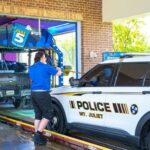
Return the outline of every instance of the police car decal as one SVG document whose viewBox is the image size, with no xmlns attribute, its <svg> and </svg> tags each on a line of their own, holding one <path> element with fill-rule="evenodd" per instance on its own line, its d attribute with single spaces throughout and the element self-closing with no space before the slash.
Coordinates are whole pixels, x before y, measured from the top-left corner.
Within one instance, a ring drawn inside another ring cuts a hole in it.
<svg viewBox="0 0 150 150">
<path fill-rule="evenodd" d="M 92 92 L 73 92 L 59 93 L 53 93 L 53 95 L 57 95 L 68 96 L 81 96 L 85 94 L 101 94 L 101 92 L 97 92 L 96 90 L 96 92 L 94 91 Z"/>
<path fill-rule="evenodd" d="M 138 112 L 138 106 L 136 104 L 132 104 L 134 105 L 131 105 L 130 110 L 133 115 L 136 115 Z"/>
</svg>

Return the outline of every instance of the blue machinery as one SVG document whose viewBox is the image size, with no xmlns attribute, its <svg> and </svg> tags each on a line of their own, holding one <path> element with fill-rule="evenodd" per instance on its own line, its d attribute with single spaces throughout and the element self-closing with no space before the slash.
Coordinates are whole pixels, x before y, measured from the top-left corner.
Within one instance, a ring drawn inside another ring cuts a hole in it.
<svg viewBox="0 0 150 150">
<path fill-rule="evenodd" d="M 63 72 L 64 69 L 63 64 L 63 54 L 57 46 L 56 47 L 55 41 L 53 37 L 48 31 L 49 30 L 43 29 L 41 30 L 41 34 L 40 36 L 35 34 L 30 34 L 32 33 L 30 28 L 26 28 L 28 27 L 21 24 L 15 23 L 12 27 L 13 30 L 8 30 L 6 26 L 6 30 L 0 33 L 0 46 L 4 47 L 4 48 L 8 47 L 13 49 L 17 48 L 31 49 L 32 52 L 32 49 L 36 49 L 40 48 L 51 49 L 57 54 L 58 58 L 58 67 L 60 67 L 62 71 Z M 63 80 L 64 74 L 62 73 L 62 74 L 60 77 L 59 75 L 58 86 L 62 86 L 63 84 Z"/>
<path fill-rule="evenodd" d="M 63 70 L 64 70 L 63 65 L 63 54 L 57 46 L 55 45 L 54 40 L 52 36 L 53 35 L 49 35 L 50 41 L 50 47 L 52 48 L 55 53 L 56 51 L 56 53 L 58 56 L 58 63 L 59 61 L 58 66 L 61 68 L 62 72 L 62 73 L 59 77 L 59 86 L 63 86 L 63 79 L 64 75 Z"/>
<path fill-rule="evenodd" d="M 49 48 L 53 48 L 52 49 L 58 56 L 58 65 L 61 69 L 62 71 L 63 73 L 63 68 L 64 70 L 63 65 L 63 54 L 57 46 L 56 47 L 55 41 L 53 37 L 47 30 L 43 29 L 41 33 L 42 33 L 41 37 L 37 44 L 37 47 Z M 62 72 L 61 76 L 59 76 L 59 86 L 63 86 L 63 82 L 64 72 L 63 74 Z"/>
</svg>

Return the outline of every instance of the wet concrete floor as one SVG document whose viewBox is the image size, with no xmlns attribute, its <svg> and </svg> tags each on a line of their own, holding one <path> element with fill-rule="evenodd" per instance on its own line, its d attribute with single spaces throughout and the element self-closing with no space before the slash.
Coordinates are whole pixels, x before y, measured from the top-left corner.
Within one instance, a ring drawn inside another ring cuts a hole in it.
<svg viewBox="0 0 150 150">
<path fill-rule="evenodd" d="M 70 150 L 72 149 L 59 143 L 53 142 L 55 141 L 50 141 L 44 146 L 34 145 L 34 142 L 32 140 L 32 133 L 26 132 L 22 130 L 15 127 L 10 126 L 2 123 L 0 123 L 0 150 Z"/>
<path fill-rule="evenodd" d="M 130 143 L 125 143 L 124 141 L 120 141 L 116 139 L 109 138 L 103 135 L 97 135 L 90 133 L 86 134 L 88 133 L 81 132 L 83 133 L 77 131 L 71 130 L 69 133 L 71 137 L 72 134 L 75 138 L 77 136 L 83 137 L 81 139 L 85 137 L 85 139 L 89 140 L 88 139 L 90 140 L 88 141 L 92 143 L 93 139 L 95 144 L 110 148 L 112 148 L 114 150 L 140 150 L 140 149 Z"/>
</svg>

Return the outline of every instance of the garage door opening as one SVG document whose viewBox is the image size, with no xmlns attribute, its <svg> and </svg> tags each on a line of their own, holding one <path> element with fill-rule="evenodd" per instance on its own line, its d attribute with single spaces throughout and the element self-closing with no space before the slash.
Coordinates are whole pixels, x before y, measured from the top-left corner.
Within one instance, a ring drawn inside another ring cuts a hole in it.
<svg viewBox="0 0 150 150">
<path fill-rule="evenodd" d="M 26 40 L 23 47 L 25 49 L 38 48 L 41 43 L 37 43 L 35 42 L 37 37 L 41 37 L 43 29 L 47 30 L 53 37 L 57 46 L 63 54 L 63 65 L 69 68 L 69 72 L 71 68 L 72 73 L 71 71 L 68 76 L 65 76 L 67 74 L 64 74 L 63 81 L 65 82 L 62 84 L 66 85 L 69 84 L 69 77 L 77 77 L 78 75 L 78 65 L 79 67 L 78 60 L 78 54 L 77 35 L 78 33 L 77 28 L 77 22 L 69 21 L 53 20 L 38 18 L 29 18 L 21 17 L 9 16 L 5 16 L 1 15 L 0 18 L 0 45 L 1 51 L 6 48 L 12 48 L 16 47 L 16 45 L 14 46 L 12 41 L 14 32 L 15 25 L 22 25 L 29 29 L 30 31 L 30 38 L 32 35 L 33 39 L 29 42 L 28 41 L 28 37 Z M 28 53 L 11 53 L 11 51 L 9 52 L 5 52 L 2 54 L 1 52 L 0 58 L 7 61 L 15 61 L 23 63 L 25 63 L 29 66 L 29 63 L 33 64 L 34 53 L 31 58 L 31 62 L 27 61 Z M 57 56 L 55 56 L 54 63 L 52 63 L 56 66 L 60 63 Z M 22 36 L 19 36 L 17 41 L 21 40 Z M 58 81 L 56 81 L 57 83 L 58 85 Z"/>
</svg>

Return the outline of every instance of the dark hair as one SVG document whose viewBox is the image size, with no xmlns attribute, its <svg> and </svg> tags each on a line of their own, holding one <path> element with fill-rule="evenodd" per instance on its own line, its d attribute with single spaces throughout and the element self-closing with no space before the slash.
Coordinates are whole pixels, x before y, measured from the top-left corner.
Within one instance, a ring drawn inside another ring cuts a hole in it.
<svg viewBox="0 0 150 150">
<path fill-rule="evenodd" d="M 37 61 L 41 61 L 40 60 L 43 56 L 44 55 L 46 54 L 42 51 L 40 51 L 35 54 L 34 63 L 39 62 Z"/>
</svg>

